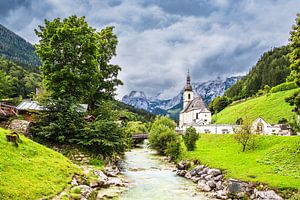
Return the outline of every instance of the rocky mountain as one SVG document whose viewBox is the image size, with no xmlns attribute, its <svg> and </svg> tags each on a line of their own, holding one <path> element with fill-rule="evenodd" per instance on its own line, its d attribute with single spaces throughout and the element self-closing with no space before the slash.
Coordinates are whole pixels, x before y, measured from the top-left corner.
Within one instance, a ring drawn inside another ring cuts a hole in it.
<svg viewBox="0 0 300 200">
<path fill-rule="evenodd" d="M 183 89 L 174 98 L 164 100 L 153 97 L 147 97 L 143 91 L 132 91 L 129 95 L 125 95 L 122 99 L 122 102 L 133 106 L 137 108 L 146 110 L 155 114 L 169 115 L 171 118 L 178 119 L 180 110 L 181 111 L 183 103 Z M 233 77 L 222 79 L 218 77 L 216 80 L 212 80 L 204 82 L 197 83 L 193 83 L 194 96 L 201 96 L 208 105 L 215 97 L 223 95 L 225 91 L 232 85 L 238 81 L 242 77 L 238 76 L 237 77 Z"/>
<path fill-rule="evenodd" d="M 29 69 L 37 69 L 37 67 L 41 64 L 39 59 L 35 52 L 35 50 L 34 46 L 16 34 L 0 24 L 0 56 L 1 56 L 18 63 Z"/>
</svg>

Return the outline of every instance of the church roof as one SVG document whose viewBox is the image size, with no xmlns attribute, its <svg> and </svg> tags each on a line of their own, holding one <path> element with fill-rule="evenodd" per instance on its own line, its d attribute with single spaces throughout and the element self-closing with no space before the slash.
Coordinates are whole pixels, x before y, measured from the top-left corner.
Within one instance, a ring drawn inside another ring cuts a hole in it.
<svg viewBox="0 0 300 200">
<path fill-rule="evenodd" d="M 207 112 L 207 113 L 211 112 L 207 109 L 205 104 L 202 98 L 200 96 L 195 98 L 185 107 L 187 108 L 184 108 L 183 112 L 188 112 L 194 110 L 201 110 L 201 112 Z"/>
</svg>

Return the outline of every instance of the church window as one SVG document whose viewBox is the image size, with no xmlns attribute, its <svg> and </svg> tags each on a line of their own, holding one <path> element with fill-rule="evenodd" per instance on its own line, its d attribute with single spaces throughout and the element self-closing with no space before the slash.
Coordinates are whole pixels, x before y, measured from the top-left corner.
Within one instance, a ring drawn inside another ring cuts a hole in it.
<svg viewBox="0 0 300 200">
<path fill-rule="evenodd" d="M 188 100 L 190 100 L 191 96 L 192 95 L 188 94 Z"/>
<path fill-rule="evenodd" d="M 200 118 L 199 117 L 199 115 L 198 117 L 199 113 L 196 113 L 196 119 Z"/>
</svg>

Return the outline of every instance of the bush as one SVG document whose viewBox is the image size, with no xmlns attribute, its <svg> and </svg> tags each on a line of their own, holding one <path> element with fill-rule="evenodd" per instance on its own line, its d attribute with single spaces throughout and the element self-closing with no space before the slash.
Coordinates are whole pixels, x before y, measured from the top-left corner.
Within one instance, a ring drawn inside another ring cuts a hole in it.
<svg viewBox="0 0 300 200">
<path fill-rule="evenodd" d="M 286 82 L 284 83 L 283 83 L 273 87 L 270 91 L 271 93 L 275 93 L 277 92 L 289 90 L 297 88 L 297 86 L 295 82 Z"/>
<path fill-rule="evenodd" d="M 196 143 L 196 142 L 199 138 L 199 134 L 197 134 L 196 129 L 192 127 L 188 127 L 190 128 L 187 128 L 184 135 L 183 134 L 183 139 L 186 147 L 188 151 L 193 151 L 195 149 Z"/>
<path fill-rule="evenodd" d="M 172 141 L 168 143 L 167 150 L 166 148 L 165 154 L 170 157 L 170 159 L 174 161 L 175 160 L 179 157 L 181 152 L 181 147 L 180 140 L 177 136 L 177 139 Z"/>
<path fill-rule="evenodd" d="M 166 117 L 157 117 L 153 123 L 150 131 L 149 138 L 150 147 L 156 150 L 159 154 L 164 155 L 169 143 L 176 140 L 177 136 L 175 132 L 175 123 L 170 119 Z"/>
</svg>

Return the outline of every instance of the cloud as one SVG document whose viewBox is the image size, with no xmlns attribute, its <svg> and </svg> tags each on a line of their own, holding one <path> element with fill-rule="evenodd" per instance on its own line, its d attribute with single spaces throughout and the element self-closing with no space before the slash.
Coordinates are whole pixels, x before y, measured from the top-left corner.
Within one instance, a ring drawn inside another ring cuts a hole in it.
<svg viewBox="0 0 300 200">
<path fill-rule="evenodd" d="M 191 69 L 192 81 L 199 82 L 215 78 L 219 76 L 230 76 L 245 73 L 255 64 L 262 53 L 270 48 L 287 44 L 291 26 L 300 8 L 299 0 L 284 1 L 272 0 L 261 1 L 245 0 L 241 1 L 225 0 L 176 0 L 170 1 L 148 0 L 141 1 L 137 0 L 107 0 L 103 1 L 91 0 L 57 0 L 29 1 L 16 1 L 11 5 L 3 3 L 2 7 L 9 7 L 7 12 L 1 12 L 0 17 L 1 23 L 33 43 L 37 42 L 38 38 L 34 35 L 33 30 L 39 24 L 43 24 L 44 18 L 51 19 L 58 17 L 63 18 L 75 14 L 79 16 L 85 15 L 89 24 L 99 30 L 108 25 L 114 25 L 119 39 L 118 54 L 112 62 L 120 65 L 122 69 L 120 76 L 125 85 L 118 89 L 118 98 L 132 90 L 143 90 L 149 97 L 159 93 L 165 98 L 172 97 L 183 87 L 187 70 Z"/>
</svg>

